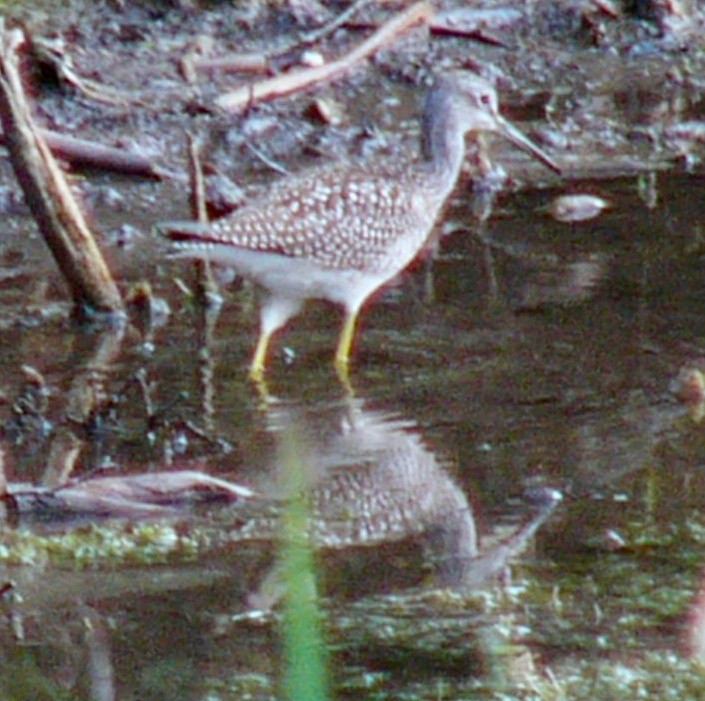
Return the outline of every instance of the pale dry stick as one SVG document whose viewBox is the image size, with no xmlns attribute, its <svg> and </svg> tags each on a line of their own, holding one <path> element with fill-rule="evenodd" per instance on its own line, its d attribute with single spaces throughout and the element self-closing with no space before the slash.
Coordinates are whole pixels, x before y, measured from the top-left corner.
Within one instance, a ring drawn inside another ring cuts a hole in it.
<svg viewBox="0 0 705 701">
<path fill-rule="evenodd" d="M 28 205 L 69 287 L 79 316 L 95 313 L 124 313 L 123 303 L 118 289 L 95 241 L 81 209 L 73 195 L 64 175 L 31 117 L 18 68 L 18 49 L 27 42 L 21 30 L 6 30 L 4 22 L 0 17 L 0 116 L 12 164 Z"/>
<path fill-rule="evenodd" d="M 283 176 L 290 175 L 290 171 L 284 166 L 271 158 L 251 142 L 246 140 L 245 144 L 252 154 L 271 170 L 276 173 Z"/>
<path fill-rule="evenodd" d="M 205 184 L 200 156 L 200 146 L 191 134 L 187 134 L 187 143 L 189 162 L 190 206 L 192 220 L 207 225 L 208 219 L 206 201 Z M 208 261 L 196 261 L 196 267 L 198 274 L 198 296 L 207 307 L 213 306 L 220 307 L 221 298 Z"/>
<path fill-rule="evenodd" d="M 201 163 L 200 154 L 200 145 L 190 132 L 187 136 L 187 144 L 189 160 L 190 202 L 191 215 L 194 220 L 204 223 L 208 223 L 205 195 L 205 185 Z"/>
<path fill-rule="evenodd" d="M 218 107 L 228 112 L 237 112 L 255 103 L 287 95 L 312 85 L 330 80 L 346 72 L 406 31 L 415 26 L 428 24 L 433 14 L 433 8 L 426 2 L 421 2 L 414 5 L 382 26 L 371 36 L 346 55 L 327 64 L 298 70 L 270 78 L 251 85 L 246 85 L 218 97 L 215 102 Z"/>
<path fill-rule="evenodd" d="M 197 73 L 209 73 L 214 72 L 225 73 L 232 72 L 265 73 L 270 70 L 269 58 L 264 54 L 253 53 L 249 54 L 240 53 L 219 57 L 196 57 L 191 53 L 181 59 L 180 66 L 181 71 L 187 82 L 191 83 L 195 82 Z"/>
</svg>

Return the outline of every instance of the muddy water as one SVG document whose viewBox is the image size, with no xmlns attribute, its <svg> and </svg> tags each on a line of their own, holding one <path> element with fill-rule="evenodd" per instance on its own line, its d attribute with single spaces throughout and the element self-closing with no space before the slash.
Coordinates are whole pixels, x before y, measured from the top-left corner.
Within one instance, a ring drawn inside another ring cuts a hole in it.
<svg viewBox="0 0 705 701">
<path fill-rule="evenodd" d="M 276 498 L 291 489 L 282 437 L 293 435 L 300 458 L 296 491 L 313 495 L 319 586 L 335 696 L 355 698 L 468 698 L 495 690 L 514 698 L 552 698 L 558 687 L 569 698 L 661 697 L 663 679 L 685 699 L 698 677 L 686 659 L 688 608 L 699 586 L 703 538 L 702 424 L 668 390 L 680 368 L 705 366 L 702 222 L 705 218 L 700 177 L 663 175 L 574 185 L 609 199 L 612 208 L 588 223 L 560 224 L 546 213 L 556 190 L 504 196 L 482 228 L 471 215 L 471 194 L 462 186 L 449 210 L 440 246 L 376 299 L 363 316 L 352 372 L 353 400 L 339 383 L 331 364 L 339 310 L 314 304 L 275 341 L 266 403 L 245 376 L 256 333 L 256 298 L 236 282 L 225 291 L 225 304 L 210 325 L 175 280 L 195 282 L 189 264 L 162 260 L 162 249 L 141 224 L 139 238 L 110 250 L 125 280 L 147 279 L 172 312 L 107 334 L 75 327 L 47 300 L 60 299 L 61 285 L 40 241 L 3 243 L 5 324 L 0 343 L 8 479 L 39 481 L 55 435 L 72 427 L 85 445 L 78 471 L 107 469 L 134 473 L 195 465 Z M 7 566 L 1 578 L 16 583 L 6 604 L 21 643 L 4 630 L 3 676 L 7 698 L 26 698 L 39 682 L 97 699 L 101 682 L 122 698 L 276 698 L 284 665 L 279 618 L 244 615 L 255 604 L 274 601 L 272 530 L 263 525 L 253 536 L 183 552 L 167 547 L 151 566 L 120 558 L 54 565 L 25 553 L 28 564 Z M 521 497 L 529 486 L 560 489 L 565 499 L 508 561 L 495 548 L 533 519 L 537 508 Z M 232 507 L 214 507 L 165 522 L 164 541 L 195 529 L 236 531 L 245 517 Z M 107 395 L 94 417 L 77 427 L 74 389 L 82 384 Z M 46 380 L 45 397 L 29 391 L 21 369 L 29 364 Z M 19 414 L 18 400 L 30 396 L 34 409 Z"/>
</svg>

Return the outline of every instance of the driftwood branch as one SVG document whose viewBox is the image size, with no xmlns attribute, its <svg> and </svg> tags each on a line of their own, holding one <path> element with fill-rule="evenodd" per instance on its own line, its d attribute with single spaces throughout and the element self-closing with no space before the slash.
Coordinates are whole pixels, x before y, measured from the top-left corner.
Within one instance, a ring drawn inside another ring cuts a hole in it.
<svg viewBox="0 0 705 701">
<path fill-rule="evenodd" d="M 84 216 L 60 168 L 32 118 L 24 92 L 18 66 L 18 48 L 26 42 L 23 32 L 19 30 L 7 30 L 0 20 L 0 117 L 13 168 L 41 232 L 70 288 L 77 312 L 85 316 L 96 312 L 111 313 L 122 313 L 123 306 L 119 291 L 99 250 Z"/>
<path fill-rule="evenodd" d="M 371 36 L 346 55 L 327 64 L 298 70 L 270 78 L 254 84 L 241 87 L 218 97 L 215 105 L 228 112 L 237 112 L 255 103 L 286 95 L 318 83 L 328 81 L 346 72 L 406 31 L 415 26 L 429 23 L 434 9 L 426 2 L 419 2 L 385 24 Z"/>
<path fill-rule="evenodd" d="M 44 137 L 52 152 L 67 161 L 72 165 L 108 170 L 130 175 L 141 176 L 160 179 L 168 174 L 159 168 L 151 157 L 144 154 L 70 136 L 53 131 L 40 129 L 40 133 Z"/>
<path fill-rule="evenodd" d="M 152 157 L 145 154 L 71 136 L 51 130 L 39 128 L 39 133 L 46 142 L 53 154 L 72 166 L 105 170 L 131 175 L 158 179 L 176 176 L 157 165 Z M 6 141 L 4 134 L 0 134 L 0 144 L 5 145 Z"/>
</svg>

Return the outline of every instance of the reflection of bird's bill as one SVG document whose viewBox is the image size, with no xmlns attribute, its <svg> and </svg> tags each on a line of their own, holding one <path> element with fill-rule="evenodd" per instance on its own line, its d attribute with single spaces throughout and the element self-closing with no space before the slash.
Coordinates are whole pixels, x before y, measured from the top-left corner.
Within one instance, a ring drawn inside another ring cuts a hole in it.
<svg viewBox="0 0 705 701">
<path fill-rule="evenodd" d="M 552 170 L 559 174 L 561 173 L 561 169 L 556 162 L 527 137 L 517 128 L 500 116 L 497 116 L 497 120 L 498 132 L 516 146 L 539 160 Z"/>
</svg>

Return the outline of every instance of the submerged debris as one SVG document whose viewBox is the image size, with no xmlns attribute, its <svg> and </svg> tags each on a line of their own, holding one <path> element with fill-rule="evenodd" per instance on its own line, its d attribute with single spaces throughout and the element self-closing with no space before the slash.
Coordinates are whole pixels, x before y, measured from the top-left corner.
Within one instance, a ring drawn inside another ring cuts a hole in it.
<svg viewBox="0 0 705 701">
<path fill-rule="evenodd" d="M 597 196 L 584 194 L 575 194 L 571 195 L 563 195 L 555 199 L 552 203 L 550 210 L 553 217 L 558 221 L 568 223 L 573 223 L 585 221 L 595 218 L 600 215 L 603 211 L 609 207 L 609 203 L 603 198 Z"/>
<path fill-rule="evenodd" d="M 705 376 L 700 369 L 692 367 L 685 367 L 680 369 L 677 375 L 672 381 L 670 385 L 670 390 L 680 402 L 684 405 L 692 419 L 697 422 L 701 421 L 705 414 Z"/>
<path fill-rule="evenodd" d="M 6 514 L 15 520 L 24 519 L 58 520 L 90 516 L 133 518 L 157 517 L 177 514 L 196 503 L 209 502 L 235 501 L 255 498 L 255 493 L 248 488 L 200 472 L 190 471 L 161 472 L 74 480 L 56 489 L 8 484 L 3 499 Z"/>
</svg>

